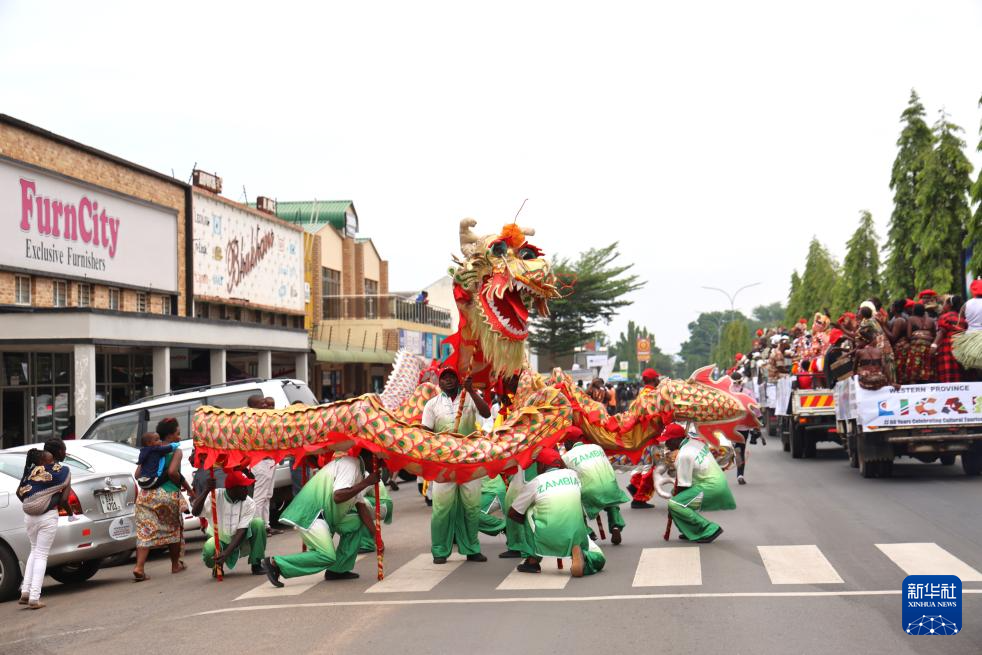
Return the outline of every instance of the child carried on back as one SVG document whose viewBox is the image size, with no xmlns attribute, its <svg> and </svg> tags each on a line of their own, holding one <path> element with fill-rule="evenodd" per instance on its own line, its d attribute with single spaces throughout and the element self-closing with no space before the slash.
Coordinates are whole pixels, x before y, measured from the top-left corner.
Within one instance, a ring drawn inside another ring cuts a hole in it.
<svg viewBox="0 0 982 655">
<path fill-rule="evenodd" d="M 179 447 L 178 442 L 162 445 L 159 433 L 151 432 L 142 436 L 136 480 L 139 487 L 145 489 L 152 489 L 158 487 L 167 480 L 164 471 L 165 457 Z"/>
</svg>

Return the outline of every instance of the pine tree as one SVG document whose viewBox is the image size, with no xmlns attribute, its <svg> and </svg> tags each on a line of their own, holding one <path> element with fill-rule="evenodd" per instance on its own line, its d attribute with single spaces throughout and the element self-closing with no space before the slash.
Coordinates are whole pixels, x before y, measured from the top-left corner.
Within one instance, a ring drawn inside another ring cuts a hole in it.
<svg viewBox="0 0 982 655">
<path fill-rule="evenodd" d="M 971 249 L 971 257 L 968 263 L 968 273 L 974 277 L 982 277 L 982 169 L 980 169 L 979 175 L 971 189 L 972 201 L 978 204 L 974 214 L 968 224 L 966 231 L 966 237 L 964 245 L 966 249 Z M 980 139 L 976 150 L 982 153 L 982 124 L 980 124 Z M 982 107 L 982 98 L 980 98 L 978 106 Z"/>
<path fill-rule="evenodd" d="M 831 310 L 835 300 L 834 295 L 839 275 L 838 264 L 828 251 L 814 236 L 810 244 L 804 271 L 796 283 L 796 271 L 792 276 L 792 289 L 786 314 L 788 323 L 793 323 L 800 318 L 810 319 L 814 314 L 827 308 Z"/>
<path fill-rule="evenodd" d="M 836 290 L 833 314 L 837 315 L 844 311 L 855 311 L 860 303 L 874 296 L 880 296 L 881 292 L 880 263 L 878 249 L 878 238 L 876 234 L 872 216 L 869 211 L 862 211 L 860 224 L 847 243 L 847 253 L 844 260 L 842 272 L 839 278 Z"/>
<path fill-rule="evenodd" d="M 943 109 L 934 127 L 936 146 L 925 160 L 922 168 L 917 177 L 917 197 L 918 219 L 912 232 L 912 238 L 916 245 L 913 260 L 916 289 L 932 288 L 939 293 L 961 292 L 963 288 L 964 270 L 962 246 L 966 238 L 966 229 L 972 217 L 968 199 L 973 167 L 963 152 L 966 143 L 957 135 L 962 129 L 949 121 Z"/>
<path fill-rule="evenodd" d="M 800 293 L 801 283 L 801 279 L 797 271 L 798 270 L 794 270 L 791 276 L 787 307 L 785 313 L 785 322 L 790 324 L 794 323 L 802 312 Z"/>
<path fill-rule="evenodd" d="M 898 153 L 893 165 L 889 187 L 894 191 L 894 206 L 889 225 L 885 247 L 886 255 L 884 277 L 890 297 L 913 297 L 915 290 L 914 268 L 913 264 L 915 243 L 911 237 L 921 215 L 918 211 L 916 202 L 917 192 L 917 178 L 933 145 L 933 137 L 930 129 L 924 119 L 925 111 L 916 92 L 912 88 L 908 106 L 900 116 L 904 126 L 897 141 Z"/>
</svg>

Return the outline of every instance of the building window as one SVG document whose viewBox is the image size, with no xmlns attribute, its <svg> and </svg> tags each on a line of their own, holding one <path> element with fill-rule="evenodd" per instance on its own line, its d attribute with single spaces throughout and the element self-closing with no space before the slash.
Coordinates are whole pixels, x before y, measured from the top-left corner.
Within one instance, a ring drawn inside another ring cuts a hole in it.
<svg viewBox="0 0 982 655">
<path fill-rule="evenodd" d="M 53 283 L 53 292 L 52 294 L 54 307 L 67 307 L 67 281 L 54 280 Z"/>
<path fill-rule="evenodd" d="M 195 316 L 199 318 L 209 318 L 209 307 L 208 303 L 197 301 L 194 304 Z"/>
<path fill-rule="evenodd" d="M 91 307 L 91 285 L 87 283 L 79 283 L 77 286 L 77 305 L 80 307 Z"/>
<path fill-rule="evenodd" d="M 364 279 L 365 291 L 365 317 L 369 319 L 374 319 L 378 318 L 378 282 L 373 280 Z"/>
<path fill-rule="evenodd" d="M 23 276 L 17 275 L 15 278 L 15 304 L 20 305 L 32 305 L 31 282 L 31 278 L 28 276 Z"/>
<path fill-rule="evenodd" d="M 148 312 L 148 300 L 146 292 L 137 292 L 136 303 L 136 308 L 137 312 L 144 313 Z"/>
<path fill-rule="evenodd" d="M 341 272 L 336 270 L 331 269 L 324 267 L 322 273 L 323 319 L 341 319 L 342 309 L 341 286 Z"/>
<path fill-rule="evenodd" d="M 171 315 L 171 296 L 163 296 L 161 300 L 161 313 L 165 315 Z"/>
<path fill-rule="evenodd" d="M 119 311 L 121 307 L 121 294 L 120 289 L 116 288 L 109 288 L 109 310 Z"/>
</svg>

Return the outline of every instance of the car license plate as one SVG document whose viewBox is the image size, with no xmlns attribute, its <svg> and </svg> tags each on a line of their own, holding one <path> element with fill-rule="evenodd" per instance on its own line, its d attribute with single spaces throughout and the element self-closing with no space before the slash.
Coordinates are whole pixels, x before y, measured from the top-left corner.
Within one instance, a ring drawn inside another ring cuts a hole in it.
<svg viewBox="0 0 982 655">
<path fill-rule="evenodd" d="M 116 513 L 122 510 L 122 494 L 118 493 L 104 493 L 99 495 L 99 497 L 103 512 L 107 514 Z"/>
</svg>

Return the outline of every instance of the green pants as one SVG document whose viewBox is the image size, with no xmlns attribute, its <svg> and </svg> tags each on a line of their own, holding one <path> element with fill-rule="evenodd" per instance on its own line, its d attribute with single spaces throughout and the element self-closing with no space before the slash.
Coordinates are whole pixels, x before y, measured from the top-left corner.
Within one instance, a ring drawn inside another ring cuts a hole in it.
<svg viewBox="0 0 982 655">
<path fill-rule="evenodd" d="M 359 521 L 355 524 L 346 518 L 343 531 L 338 531 L 339 543 L 334 547 L 333 541 L 308 537 L 306 533 L 302 533 L 302 537 L 308 549 L 307 551 L 285 556 L 276 555 L 274 560 L 284 579 L 315 574 L 326 570 L 336 573 L 344 573 L 352 571 L 357 558 L 363 524 Z"/>
<path fill-rule="evenodd" d="M 480 545 L 478 539 L 481 511 L 480 505 L 481 493 L 481 480 L 474 480 L 463 484 L 445 483 L 433 483 L 433 503 L 431 521 L 432 557 L 449 557 L 455 542 L 460 555 L 480 554 Z"/>
<path fill-rule="evenodd" d="M 245 538 L 239 548 L 228 556 L 224 563 L 224 568 L 233 569 L 241 553 L 247 553 L 250 565 L 260 564 L 265 556 L 267 537 L 265 521 L 258 517 L 251 520 Z M 214 568 L 215 544 L 215 537 L 209 537 L 202 548 L 202 559 L 208 568 Z M 228 546 L 228 542 L 222 542 L 221 546 L 223 550 Z"/>
<path fill-rule="evenodd" d="M 534 554 L 529 533 L 529 528 L 527 522 L 520 523 L 510 518 L 506 518 L 505 525 L 506 545 L 509 550 L 520 552 L 523 557 L 528 557 Z"/>
<path fill-rule="evenodd" d="M 668 510 L 675 524 L 681 533 L 691 541 L 696 541 L 710 536 L 716 532 L 720 526 L 704 518 L 697 510 L 702 509 L 705 492 L 699 485 L 695 485 L 677 494 L 668 501 Z"/>
<path fill-rule="evenodd" d="M 614 505 L 605 508 L 609 529 L 617 528 L 622 530 L 626 527 L 626 523 L 622 515 L 618 505 Z"/>
</svg>

